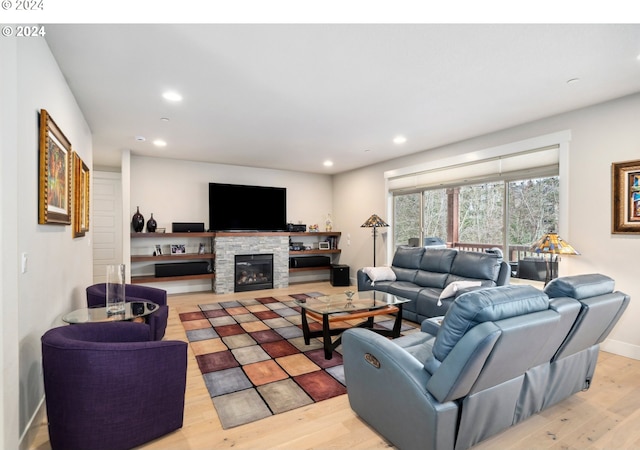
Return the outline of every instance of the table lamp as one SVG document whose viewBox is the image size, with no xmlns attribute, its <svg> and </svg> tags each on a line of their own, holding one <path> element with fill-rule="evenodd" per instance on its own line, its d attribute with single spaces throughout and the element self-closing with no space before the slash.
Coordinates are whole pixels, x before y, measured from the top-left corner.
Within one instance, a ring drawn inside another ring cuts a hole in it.
<svg viewBox="0 0 640 450">
<path fill-rule="evenodd" d="M 554 278 L 551 265 L 552 259 L 557 260 L 557 255 L 561 254 L 568 255 L 579 255 L 580 253 L 573 248 L 569 243 L 565 241 L 554 232 L 548 232 L 531 246 L 530 251 L 539 254 L 548 254 L 549 256 L 546 262 L 546 271 L 545 286 Z"/>
</svg>

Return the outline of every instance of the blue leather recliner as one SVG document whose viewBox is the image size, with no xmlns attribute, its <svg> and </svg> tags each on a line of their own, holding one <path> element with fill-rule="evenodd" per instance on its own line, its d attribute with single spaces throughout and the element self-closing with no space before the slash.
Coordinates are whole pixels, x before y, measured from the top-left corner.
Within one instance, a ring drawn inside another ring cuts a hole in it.
<svg viewBox="0 0 640 450">
<path fill-rule="evenodd" d="M 629 296 L 615 290 L 613 279 L 599 274 L 590 274 L 555 279 L 542 291 L 527 285 L 508 285 L 464 293 L 455 300 L 442 320 L 427 319 L 422 324 L 421 331 L 404 336 L 393 341 L 365 329 L 350 329 L 342 336 L 344 367 L 350 406 L 361 418 L 400 449 L 465 449 L 590 386 L 598 356 L 599 344 L 605 339 L 628 305 Z"/>
</svg>

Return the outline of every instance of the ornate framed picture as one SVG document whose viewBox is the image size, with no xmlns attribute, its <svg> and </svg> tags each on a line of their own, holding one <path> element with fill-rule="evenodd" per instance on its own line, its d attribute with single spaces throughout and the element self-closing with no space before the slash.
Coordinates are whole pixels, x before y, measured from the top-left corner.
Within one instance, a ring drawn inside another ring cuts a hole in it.
<svg viewBox="0 0 640 450">
<path fill-rule="evenodd" d="M 72 175 L 72 157 L 71 144 L 55 123 L 46 110 L 42 109 L 40 113 L 39 148 L 39 205 L 38 224 L 62 224 L 67 225 L 71 224 L 71 211 L 72 191 L 71 187 Z"/>
<path fill-rule="evenodd" d="M 621 234 L 640 233 L 640 160 L 612 163 L 612 233 L 617 234 Z"/>
<path fill-rule="evenodd" d="M 74 237 L 79 237 L 84 236 L 89 229 L 89 170 L 84 161 L 80 158 L 76 152 L 73 152 L 73 175 L 74 195 L 73 199 L 74 203 L 73 228 Z"/>
</svg>

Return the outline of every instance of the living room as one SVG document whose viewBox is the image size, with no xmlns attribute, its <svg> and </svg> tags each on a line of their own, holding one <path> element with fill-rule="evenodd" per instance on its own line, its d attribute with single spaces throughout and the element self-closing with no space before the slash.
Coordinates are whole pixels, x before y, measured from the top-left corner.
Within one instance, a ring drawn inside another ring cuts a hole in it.
<svg viewBox="0 0 640 450">
<path fill-rule="evenodd" d="M 214 181 L 287 186 L 291 222 L 320 223 L 331 212 L 334 230 L 342 232 L 340 261 L 354 269 L 372 264 L 372 239 L 370 231 L 359 226 L 374 212 L 390 220 L 389 195 L 387 190 L 385 172 L 480 153 L 546 137 L 568 137 L 561 142 L 550 142 L 568 148 L 559 169 L 565 183 L 561 189 L 561 233 L 582 255 L 561 260 L 560 275 L 599 272 L 613 277 L 617 288 L 634 298 L 640 295 L 634 263 L 640 244 L 636 236 L 611 234 L 611 163 L 637 159 L 640 136 L 637 130 L 637 113 L 640 109 L 640 92 L 570 111 L 560 113 L 497 131 L 487 128 L 482 135 L 332 175 L 211 163 L 199 163 L 124 153 L 121 175 L 129 190 L 123 210 L 131 216 L 138 205 L 146 216 L 152 212 L 162 228 L 175 221 L 207 222 L 205 183 Z M 5 409 L 2 438 L 6 448 L 17 448 L 26 443 L 29 425 L 43 404 L 40 337 L 47 329 L 60 325 L 59 316 L 85 304 L 84 288 L 93 283 L 91 230 L 84 238 L 73 239 L 69 228 L 37 225 L 38 112 L 43 108 L 51 112 L 84 162 L 94 170 L 93 133 L 79 105 L 44 39 L 0 41 L 4 66 L 0 76 L 1 129 L 2 211 L 2 286 L 3 360 L 2 393 Z M 640 313 L 633 303 L 602 349 L 634 359 L 640 359 L 640 341 L 634 324 Z M 393 254 L 387 229 L 380 234 L 376 254 L 379 265 L 388 264 Z"/>
</svg>

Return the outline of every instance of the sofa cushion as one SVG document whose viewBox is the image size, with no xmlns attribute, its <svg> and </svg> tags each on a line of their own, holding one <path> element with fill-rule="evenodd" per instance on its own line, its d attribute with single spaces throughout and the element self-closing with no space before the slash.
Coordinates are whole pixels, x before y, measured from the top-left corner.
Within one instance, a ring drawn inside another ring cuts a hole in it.
<svg viewBox="0 0 640 450">
<path fill-rule="evenodd" d="M 455 281 L 462 277 L 468 279 L 491 280 L 495 282 L 498 276 L 502 259 L 496 253 L 484 253 L 464 251 L 459 251 L 453 262 L 451 269 L 451 277 L 447 282 Z"/>
<path fill-rule="evenodd" d="M 361 270 L 369 277 L 373 286 L 376 281 L 396 281 L 396 275 L 394 271 L 390 267 L 386 266 L 380 267 L 365 267 Z"/>
<path fill-rule="evenodd" d="M 414 283 L 417 275 L 418 271 L 417 269 L 413 269 L 398 267 L 392 267 L 392 268 L 396 275 L 396 280 Z"/>
<path fill-rule="evenodd" d="M 416 274 L 414 281 L 417 284 L 424 287 L 431 287 L 441 289 L 443 289 L 446 285 L 449 275 L 448 273 L 428 272 L 430 271 L 419 270 Z"/>
<path fill-rule="evenodd" d="M 481 285 L 481 281 L 470 281 L 462 280 L 460 281 L 455 281 L 447 285 L 442 291 L 439 296 L 439 300 L 446 299 L 444 298 L 454 297 L 459 290 L 470 287 L 477 287 Z"/>
<path fill-rule="evenodd" d="M 482 322 L 495 321 L 512 317 L 549 309 L 549 299 L 547 295 L 534 287 L 526 285 L 508 285 L 489 289 L 477 290 L 465 293 L 457 297 L 446 314 L 434 345 L 433 351 L 434 355 L 439 361 L 443 361 L 462 336 L 469 330 Z"/>
<path fill-rule="evenodd" d="M 419 293 L 416 301 L 417 305 L 416 311 L 420 317 L 426 317 L 443 316 L 453 302 L 455 298 L 450 298 L 442 300 L 440 305 L 438 304 L 441 291 L 443 290 L 436 288 L 424 288 Z"/>
<path fill-rule="evenodd" d="M 426 248 L 420 262 L 420 269 L 426 271 L 444 273 L 450 273 L 453 262 L 458 254 L 457 250 L 447 248 L 443 249 L 436 249 Z"/>
<path fill-rule="evenodd" d="M 399 268 L 418 269 L 424 252 L 425 251 L 424 247 L 415 247 L 399 246 L 396 251 L 391 265 L 395 268 Z"/>
<path fill-rule="evenodd" d="M 568 276 L 554 279 L 545 287 L 544 291 L 550 298 L 565 297 L 573 298 L 579 300 L 591 297 L 612 293 L 615 287 L 615 281 L 609 277 L 601 274 L 583 274 L 585 275 Z"/>
<path fill-rule="evenodd" d="M 399 296 L 407 299 L 414 300 L 417 298 L 419 292 L 423 289 L 422 287 L 410 282 L 400 281 L 396 281 L 394 282 L 390 282 L 385 291 L 391 294 Z"/>
</svg>

